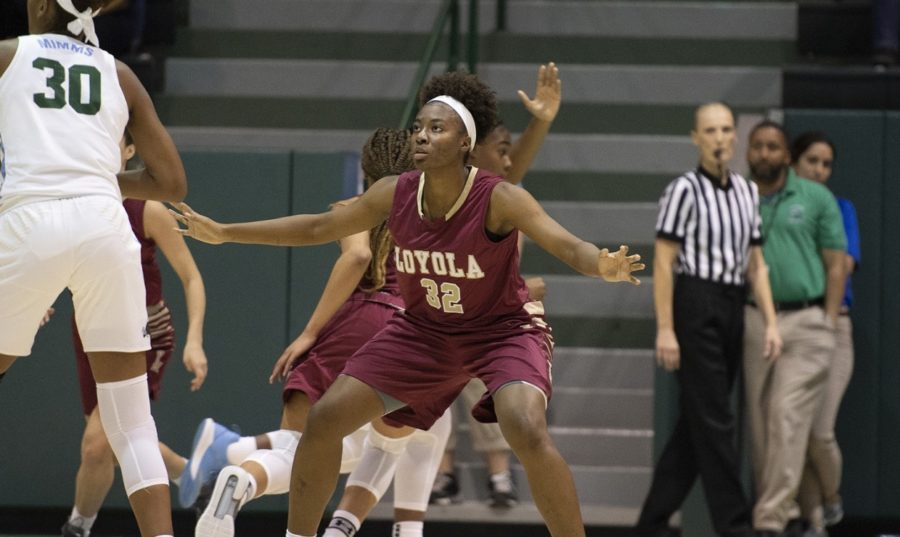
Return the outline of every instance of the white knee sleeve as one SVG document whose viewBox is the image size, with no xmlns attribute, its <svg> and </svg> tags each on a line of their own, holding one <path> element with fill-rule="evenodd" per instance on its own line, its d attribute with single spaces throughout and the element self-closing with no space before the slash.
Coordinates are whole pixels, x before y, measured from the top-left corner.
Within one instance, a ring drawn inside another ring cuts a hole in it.
<svg viewBox="0 0 900 537">
<path fill-rule="evenodd" d="M 168 485 L 168 475 L 159 449 L 157 431 L 150 410 L 147 374 L 123 381 L 97 384 L 98 405 L 101 422 L 110 445 L 119 463 L 127 495 L 144 488 L 156 485 Z"/>
<path fill-rule="evenodd" d="M 403 453 L 411 436 L 400 438 L 389 438 L 372 429 L 366 438 L 363 455 L 357 467 L 350 475 L 347 482 L 347 486 L 359 486 L 368 490 L 379 499 L 384 495 L 394 476 L 399 455 Z"/>
<path fill-rule="evenodd" d="M 343 438 L 341 466 L 339 472 L 343 474 L 351 473 L 358 465 L 363 457 L 365 441 L 371 426 L 367 424 L 351 434 Z"/>
<path fill-rule="evenodd" d="M 265 490 L 261 491 L 259 495 L 269 495 L 284 494 L 289 491 L 292 466 L 298 443 L 301 436 L 299 432 L 284 429 L 267 434 L 272 440 L 273 450 L 256 450 L 245 458 L 245 462 L 252 461 L 258 464 L 265 470 L 267 477 L 267 486 Z"/>
<path fill-rule="evenodd" d="M 394 485 L 394 508 L 425 512 L 427 508 L 430 494 L 452 427 L 451 413 L 448 409 L 428 431 L 415 430 L 405 451 L 398 460 Z"/>
</svg>

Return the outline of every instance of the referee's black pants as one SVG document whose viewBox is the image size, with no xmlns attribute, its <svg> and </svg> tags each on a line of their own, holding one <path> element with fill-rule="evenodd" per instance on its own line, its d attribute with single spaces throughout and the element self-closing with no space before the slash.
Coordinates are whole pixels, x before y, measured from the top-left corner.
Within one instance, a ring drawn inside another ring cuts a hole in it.
<svg viewBox="0 0 900 537">
<path fill-rule="evenodd" d="M 750 507 L 741 484 L 739 473 L 740 462 L 736 442 L 736 420 L 731 404 L 731 393 L 737 373 L 741 366 L 743 340 L 745 291 L 743 287 L 713 283 L 695 278 L 678 276 L 676 280 L 673 299 L 674 328 L 680 348 L 680 367 L 675 374 L 680 386 L 680 417 L 655 469 L 651 487 L 642 509 L 636 529 L 638 537 L 660 535 L 672 514 L 680 508 L 698 476 L 702 483 L 714 528 L 718 535 L 725 537 L 752 536 Z"/>
</svg>

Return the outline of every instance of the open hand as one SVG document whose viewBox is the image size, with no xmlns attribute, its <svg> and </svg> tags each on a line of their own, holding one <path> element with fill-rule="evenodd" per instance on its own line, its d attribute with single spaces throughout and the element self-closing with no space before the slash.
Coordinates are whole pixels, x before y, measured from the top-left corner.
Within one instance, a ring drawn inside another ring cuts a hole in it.
<svg viewBox="0 0 900 537">
<path fill-rule="evenodd" d="M 181 202 L 172 204 L 176 209 L 169 209 L 170 214 L 181 224 L 185 225 L 184 229 L 180 227 L 175 230 L 185 236 L 193 237 L 194 239 L 211 244 L 220 244 L 225 242 L 222 230 L 222 224 L 198 213 L 189 207 L 186 203 Z"/>
<path fill-rule="evenodd" d="M 553 122 L 559 110 L 561 99 L 561 82 L 558 76 L 558 69 L 554 62 L 545 65 L 541 65 L 538 72 L 535 95 L 534 99 L 530 99 L 522 89 L 517 92 L 524 106 L 534 118 L 547 122 Z"/>
<path fill-rule="evenodd" d="M 286 348 L 276 362 L 269 379 L 270 384 L 277 380 L 282 380 L 286 379 L 298 358 L 306 353 L 315 343 L 317 337 L 303 332 Z"/>
<path fill-rule="evenodd" d="M 194 392 L 200 389 L 204 382 L 208 372 L 208 364 L 206 355 L 202 346 L 198 344 L 187 344 L 184 351 L 183 360 L 184 365 L 187 371 L 193 374 L 195 377 L 191 380 L 190 391 Z"/>
<path fill-rule="evenodd" d="M 628 255 L 628 246 L 622 245 L 617 252 L 611 253 L 605 248 L 601 250 L 598 263 L 598 271 L 600 275 L 604 280 L 612 282 L 624 281 L 636 285 L 640 285 L 640 280 L 631 274 L 633 272 L 645 269 L 645 264 L 640 262 L 641 256 L 638 254 Z"/>
</svg>

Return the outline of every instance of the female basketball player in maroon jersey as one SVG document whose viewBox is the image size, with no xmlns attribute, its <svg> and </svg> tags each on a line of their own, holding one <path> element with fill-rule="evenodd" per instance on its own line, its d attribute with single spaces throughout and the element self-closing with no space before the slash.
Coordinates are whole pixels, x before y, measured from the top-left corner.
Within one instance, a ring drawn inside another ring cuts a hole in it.
<svg viewBox="0 0 900 537">
<path fill-rule="evenodd" d="M 319 244 L 370 228 L 387 219 L 396 244 L 394 254 L 400 288 L 407 309 L 355 354 L 333 385 L 312 409 L 293 465 L 288 535 L 313 536 L 337 479 L 342 437 L 382 414 L 391 422 L 427 429 L 445 410 L 470 378 L 484 380 L 489 392 L 473 412 L 483 421 L 496 420 L 527 473 L 533 497 L 553 537 L 585 535 L 572 475 L 547 432 L 545 412 L 551 394 L 550 363 L 552 340 L 539 308 L 527 302 L 527 293 L 518 272 L 517 229 L 581 273 L 611 281 L 639 282 L 631 273 L 644 268 L 638 255 L 628 255 L 627 246 L 612 254 L 575 237 L 547 215 L 533 197 L 496 176 L 465 165 L 478 133 L 488 133 L 498 120 L 494 93 L 473 75 L 450 73 L 433 78 L 421 92 L 422 106 L 413 127 L 411 146 L 417 170 L 379 181 L 354 204 L 320 215 L 298 215 L 252 223 L 220 224 L 182 204 L 176 217 L 186 226 L 182 233 L 213 244 L 228 242 L 291 245 Z"/>
</svg>

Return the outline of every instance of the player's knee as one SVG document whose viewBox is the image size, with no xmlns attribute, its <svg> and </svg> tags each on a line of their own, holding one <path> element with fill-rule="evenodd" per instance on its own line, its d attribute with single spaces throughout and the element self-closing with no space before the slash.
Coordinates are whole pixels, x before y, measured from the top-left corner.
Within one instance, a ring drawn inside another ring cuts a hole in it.
<svg viewBox="0 0 900 537">
<path fill-rule="evenodd" d="M 550 441 L 545 419 L 535 416 L 527 412 L 512 412 L 499 417 L 501 429 L 505 438 L 513 450 L 518 453 L 536 450 L 545 447 Z"/>
<path fill-rule="evenodd" d="M 311 408 L 307 419 L 306 428 L 304 432 L 304 442 L 311 440 L 335 440 L 339 441 L 346 435 L 354 431 L 354 429 L 345 430 L 346 428 L 342 427 L 343 421 L 343 414 L 340 405 L 326 401 L 320 401 Z"/>
<path fill-rule="evenodd" d="M 808 449 L 813 455 L 817 455 L 819 453 L 829 451 L 836 442 L 834 434 L 818 435 L 814 434 L 810 436 Z"/>
<path fill-rule="evenodd" d="M 81 452 L 82 465 L 93 466 L 110 465 L 115 463 L 115 457 L 104 432 L 102 429 L 86 430 L 82 443 Z"/>
</svg>

